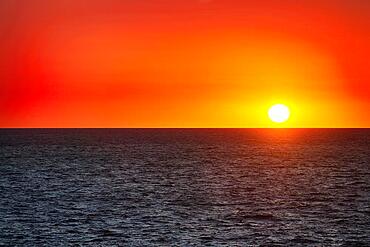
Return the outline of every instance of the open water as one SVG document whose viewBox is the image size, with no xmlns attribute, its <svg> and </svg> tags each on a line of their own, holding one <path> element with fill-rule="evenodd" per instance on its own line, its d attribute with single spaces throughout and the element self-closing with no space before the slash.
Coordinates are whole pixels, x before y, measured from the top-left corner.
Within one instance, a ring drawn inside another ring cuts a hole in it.
<svg viewBox="0 0 370 247">
<path fill-rule="evenodd" d="M 362 129 L 181 129 L 1 129 L 0 134 L 0 246 L 338 246 L 370 246 L 370 129 Z"/>
</svg>

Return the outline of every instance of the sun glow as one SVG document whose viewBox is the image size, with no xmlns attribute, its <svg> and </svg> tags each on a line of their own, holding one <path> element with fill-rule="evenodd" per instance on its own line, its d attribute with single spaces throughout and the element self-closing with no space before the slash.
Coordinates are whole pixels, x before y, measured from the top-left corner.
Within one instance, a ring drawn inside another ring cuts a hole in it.
<svg viewBox="0 0 370 247">
<path fill-rule="evenodd" d="M 285 122 L 289 119 L 290 115 L 290 111 L 288 107 L 282 104 L 275 104 L 269 109 L 268 114 L 269 118 L 274 122 L 277 123 L 281 123 Z"/>
</svg>

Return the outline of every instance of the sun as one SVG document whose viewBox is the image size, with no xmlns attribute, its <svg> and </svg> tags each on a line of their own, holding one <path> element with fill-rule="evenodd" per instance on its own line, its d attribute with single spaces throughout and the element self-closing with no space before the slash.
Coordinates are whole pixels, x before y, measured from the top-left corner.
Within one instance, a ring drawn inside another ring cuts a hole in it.
<svg viewBox="0 0 370 247">
<path fill-rule="evenodd" d="M 290 111 L 288 107 L 286 105 L 280 104 L 276 104 L 272 106 L 271 106 L 269 110 L 268 111 L 268 115 L 271 120 L 276 123 L 281 123 L 285 122 L 289 119 L 290 115 Z"/>
</svg>

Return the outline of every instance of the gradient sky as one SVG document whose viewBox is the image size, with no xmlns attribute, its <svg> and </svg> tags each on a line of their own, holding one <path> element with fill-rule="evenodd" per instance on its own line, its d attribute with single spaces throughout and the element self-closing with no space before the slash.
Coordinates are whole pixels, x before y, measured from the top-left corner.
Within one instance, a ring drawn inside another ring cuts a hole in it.
<svg viewBox="0 0 370 247">
<path fill-rule="evenodd" d="M 272 125 L 267 118 L 267 108 L 274 103 L 286 103 L 291 109 L 292 115 L 286 127 L 370 127 L 370 0 L 263 0 L 259 1 L 235 0 L 0 0 L 0 127 L 268 127 Z"/>
</svg>

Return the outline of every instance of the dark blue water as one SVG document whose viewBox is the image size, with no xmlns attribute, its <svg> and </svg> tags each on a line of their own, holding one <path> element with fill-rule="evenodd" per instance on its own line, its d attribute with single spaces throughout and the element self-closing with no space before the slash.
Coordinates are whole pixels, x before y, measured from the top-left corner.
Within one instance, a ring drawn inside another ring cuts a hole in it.
<svg viewBox="0 0 370 247">
<path fill-rule="evenodd" d="M 370 129 L 267 130 L 237 129 L 224 130 L 220 129 L 128 129 L 10 130 L 2 129 L 0 135 L 0 245 L 23 246 L 68 246 L 72 245 L 91 246 L 370 246 Z"/>
</svg>

